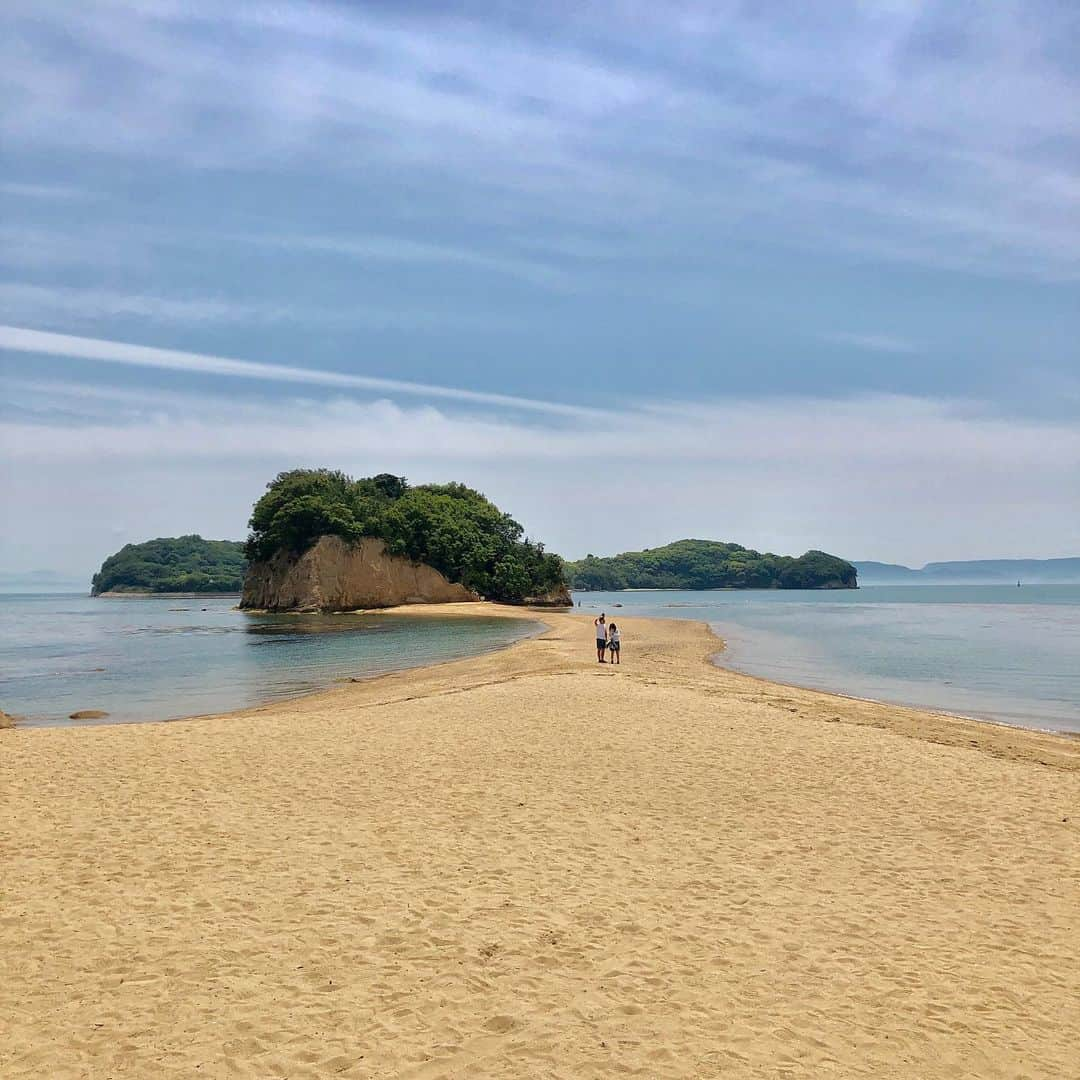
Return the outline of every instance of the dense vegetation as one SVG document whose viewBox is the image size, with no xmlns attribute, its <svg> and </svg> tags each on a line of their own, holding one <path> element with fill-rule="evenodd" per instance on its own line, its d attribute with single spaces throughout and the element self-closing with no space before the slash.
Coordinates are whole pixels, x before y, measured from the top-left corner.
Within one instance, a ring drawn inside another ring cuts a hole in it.
<svg viewBox="0 0 1080 1080">
<path fill-rule="evenodd" d="M 108 557 L 92 580 L 92 595 L 113 591 L 168 593 L 178 592 L 217 593 L 240 592 L 246 568 L 244 546 L 241 542 L 206 540 L 196 534 L 174 538 L 161 538 L 138 544 L 126 544 L 120 551 Z"/>
<path fill-rule="evenodd" d="M 567 580 L 572 588 L 582 590 L 618 590 L 632 588 L 713 589 L 722 588 L 856 588 L 856 569 L 851 563 L 820 551 L 810 551 L 797 558 L 757 552 L 732 543 L 688 539 L 650 550 L 623 553 L 606 559 L 589 555 L 583 560 L 566 564 Z"/>
<path fill-rule="evenodd" d="M 352 542 L 366 536 L 382 538 L 389 552 L 435 567 L 447 577 L 490 599 L 513 601 L 550 592 L 563 584 L 563 560 L 544 551 L 543 545 L 524 538 L 522 526 L 473 489 L 460 484 L 410 486 L 404 478 L 386 474 L 355 480 L 340 472 L 322 469 L 281 472 L 254 506 L 246 549 L 250 560 L 266 560 L 281 550 L 298 555 L 322 535 L 335 535 Z"/>
</svg>

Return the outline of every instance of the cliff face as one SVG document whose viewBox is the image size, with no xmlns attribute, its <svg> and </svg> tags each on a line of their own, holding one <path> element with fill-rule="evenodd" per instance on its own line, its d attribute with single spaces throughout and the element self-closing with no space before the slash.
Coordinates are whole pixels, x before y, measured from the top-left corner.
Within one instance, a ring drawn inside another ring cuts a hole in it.
<svg viewBox="0 0 1080 1080">
<path fill-rule="evenodd" d="M 450 582 L 434 568 L 386 553 L 382 539 L 367 538 L 351 545 L 336 536 L 323 536 L 297 559 L 281 552 L 269 560 L 250 564 L 244 583 L 240 608 L 285 611 L 342 611 L 395 606 L 400 604 L 475 601 L 478 597 L 462 585 Z"/>
</svg>

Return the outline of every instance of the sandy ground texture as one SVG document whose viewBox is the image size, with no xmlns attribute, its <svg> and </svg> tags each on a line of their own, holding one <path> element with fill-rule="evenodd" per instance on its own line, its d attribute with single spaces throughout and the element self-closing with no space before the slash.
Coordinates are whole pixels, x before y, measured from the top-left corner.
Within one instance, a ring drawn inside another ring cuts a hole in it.
<svg viewBox="0 0 1080 1080">
<path fill-rule="evenodd" d="M 545 613 L 551 632 L 497 654 L 387 677 L 243 714 L 166 724 L 0 731 L 0 1075 L 6 1077 L 860 1077 L 1072 1078 L 1080 1072 L 1080 743 L 796 690 L 715 669 L 704 660 L 718 643 L 694 622 L 623 620 L 623 667 L 596 664 L 590 618 Z"/>
</svg>

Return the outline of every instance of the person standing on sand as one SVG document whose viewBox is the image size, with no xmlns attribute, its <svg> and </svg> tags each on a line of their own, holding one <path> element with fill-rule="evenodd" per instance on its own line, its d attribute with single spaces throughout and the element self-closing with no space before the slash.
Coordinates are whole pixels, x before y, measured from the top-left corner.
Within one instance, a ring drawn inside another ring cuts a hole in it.
<svg viewBox="0 0 1080 1080">
<path fill-rule="evenodd" d="M 607 645 L 607 626 L 604 613 L 601 613 L 598 619 L 594 620 L 596 639 L 597 656 L 598 662 L 603 663 L 605 662 L 604 656 Z"/>
<path fill-rule="evenodd" d="M 614 622 L 610 624 L 608 635 L 608 644 L 611 656 L 611 664 L 620 664 L 620 633 L 616 624 Z"/>
</svg>

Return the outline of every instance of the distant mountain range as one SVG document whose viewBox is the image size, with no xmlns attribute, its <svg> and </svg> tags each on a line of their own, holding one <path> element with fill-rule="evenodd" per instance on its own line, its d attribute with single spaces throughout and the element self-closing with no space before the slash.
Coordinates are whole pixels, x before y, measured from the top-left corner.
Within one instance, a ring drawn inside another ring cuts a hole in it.
<svg viewBox="0 0 1080 1080">
<path fill-rule="evenodd" d="M 1029 584 L 1080 584 L 1080 557 L 1041 560 L 1033 559 L 1016 559 L 934 562 L 916 570 L 903 565 L 869 561 L 855 561 L 860 585 L 885 584 L 1012 584 L 1018 581 Z"/>
</svg>

